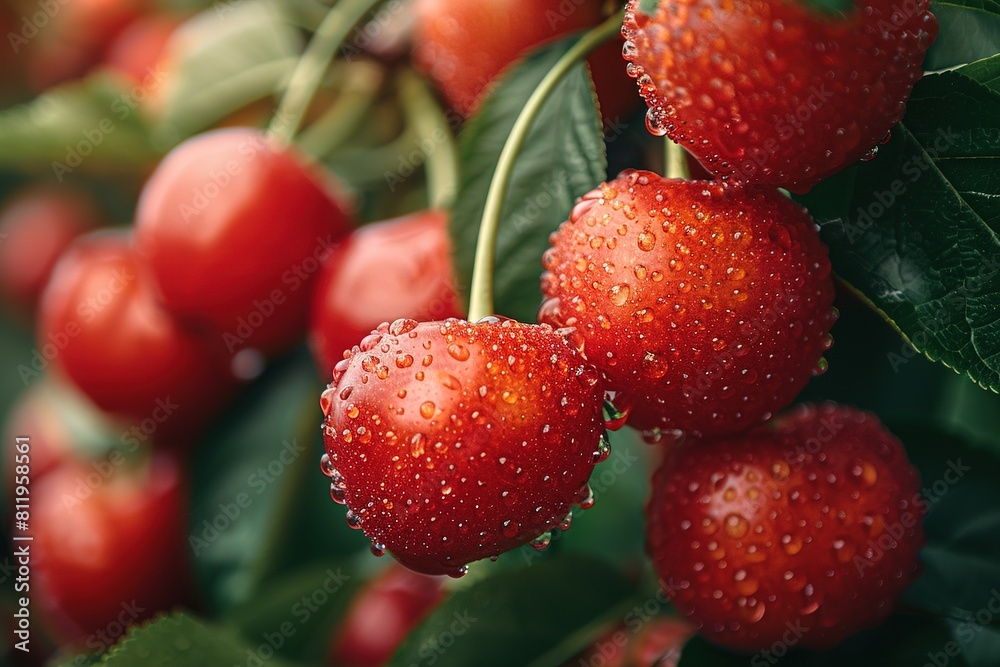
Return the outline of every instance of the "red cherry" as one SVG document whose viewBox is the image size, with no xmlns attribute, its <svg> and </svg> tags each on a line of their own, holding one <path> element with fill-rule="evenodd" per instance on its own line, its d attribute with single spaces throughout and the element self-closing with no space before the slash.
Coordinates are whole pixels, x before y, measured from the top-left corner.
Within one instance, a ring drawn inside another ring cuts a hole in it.
<svg viewBox="0 0 1000 667">
<path fill-rule="evenodd" d="M 650 108 L 647 121 L 652 132 L 669 136 L 695 154 L 706 168 L 724 180 L 772 185 L 803 193 L 823 179 L 872 152 L 887 133 L 902 117 L 913 85 L 921 76 L 924 55 L 937 33 L 937 20 L 928 10 L 929 0 L 918 0 L 902 8 L 893 0 L 863 0 L 844 17 L 825 17 L 804 4 L 775 0 L 742 0 L 723 4 L 714 0 L 661 0 L 654 16 L 641 12 L 639 0 L 630 0 L 623 27 L 627 43 L 623 52 Z"/>
<path fill-rule="evenodd" d="M 415 0 L 414 63 L 434 80 L 446 101 L 462 116 L 469 117 L 475 112 L 489 86 L 505 68 L 532 49 L 576 31 L 596 26 L 603 19 L 602 4 L 599 0 L 569 2 L 558 0 Z M 619 48 L 609 46 L 598 49 L 588 61 L 592 67 L 605 120 L 613 121 L 636 106 L 637 99 L 624 68 L 612 52 Z"/>
<path fill-rule="evenodd" d="M 147 182 L 139 201 L 136 224 L 136 244 L 155 276 L 165 307 L 190 321 L 208 324 L 232 353 L 246 346 L 271 354 L 286 349 L 304 334 L 311 288 L 322 261 L 349 228 L 349 217 L 334 194 L 334 183 L 323 183 L 321 174 L 291 150 L 277 148 L 259 131 L 241 128 L 212 131 L 188 140 L 171 151 Z"/>
<path fill-rule="evenodd" d="M 179 464 L 166 453 L 159 453 L 145 470 L 133 470 L 106 462 L 110 472 L 104 477 L 89 467 L 69 465 L 53 472 L 40 482 L 33 493 L 31 520 L 33 567 L 32 593 L 47 626 L 63 644 L 72 644 L 88 650 L 106 649 L 124 633 L 123 625 L 132 625 L 189 600 L 191 588 L 185 550 L 185 525 Z"/>
<path fill-rule="evenodd" d="M 360 591 L 341 623 L 331 651 L 330 664 L 342 667 L 380 667 L 387 664 L 393 653 L 405 638 L 444 597 L 441 578 L 423 575 L 399 566 L 391 565 Z"/>
<path fill-rule="evenodd" d="M 143 85 L 150 87 L 164 85 L 160 78 L 163 73 L 158 68 L 169 41 L 180 23 L 178 18 L 170 15 L 156 14 L 137 19 L 120 33 L 110 46 L 104 58 L 104 65 L 124 76 L 131 85 Z"/>
<path fill-rule="evenodd" d="M 596 462 L 603 458 L 602 386 L 598 375 L 548 327 L 489 318 L 477 323 L 452 320 L 419 324 L 412 320 L 399 320 L 370 334 L 334 369 L 334 380 L 322 397 L 326 451 L 324 470 L 331 478 L 333 498 L 347 503 L 349 524 L 364 531 L 378 551 L 388 550 L 407 567 L 428 574 L 463 575 L 466 563 L 505 552 L 542 536 L 563 523 L 573 505 L 589 496 L 587 481 Z"/>
<path fill-rule="evenodd" d="M 25 313 L 34 311 L 46 283 L 57 260 L 74 238 L 98 225 L 99 214 L 92 200 L 75 191 L 61 188 L 40 187 L 23 191 L 9 201 L 0 215 L 0 290 L 8 301 Z"/>
<path fill-rule="evenodd" d="M 701 625 L 701 633 L 713 642 L 742 651 L 759 651 L 781 641 L 790 626 L 802 629 L 796 642 L 803 647 L 827 650 L 859 630 L 880 624 L 891 613 L 895 599 L 916 578 L 924 535 L 920 522 L 928 504 L 919 496 L 920 480 L 899 442 L 871 414 L 832 404 L 802 407 L 748 433 L 714 441 L 693 441 L 672 449 L 654 478 L 648 513 L 648 548 L 657 572 L 675 606 Z"/>
<path fill-rule="evenodd" d="M 117 35 L 148 8 L 150 0 L 73 0 L 52 5 L 35 5 L 35 14 L 24 18 L 19 36 L 25 39 L 24 47 L 29 58 L 27 68 L 30 82 L 37 90 L 44 90 L 65 81 L 81 77 L 100 61 L 105 51 Z M 37 34 L 28 39 L 25 23 L 37 29 Z M 42 17 L 46 20 L 38 27 Z"/>
<path fill-rule="evenodd" d="M 101 409 L 127 418 L 146 419 L 165 405 L 170 406 L 170 423 L 198 421 L 221 402 L 231 381 L 225 356 L 217 342 L 188 331 L 158 304 L 152 279 L 126 234 L 100 231 L 77 239 L 58 263 L 41 301 L 37 338 L 39 354 L 75 384 Z"/>
<path fill-rule="evenodd" d="M 461 309 L 454 282 L 447 214 L 432 210 L 361 228 L 350 235 L 326 259 L 315 289 L 310 322 L 310 342 L 323 376 L 328 377 L 333 368 L 350 348 L 381 323 L 403 318 L 434 320 L 460 316 Z"/>
<path fill-rule="evenodd" d="M 544 256 L 543 292 L 548 299 L 538 317 L 556 327 L 574 327 L 572 339 L 590 361 L 607 375 L 617 409 L 629 413 L 628 423 L 657 437 L 662 430 L 708 435 L 738 432 L 788 405 L 812 375 L 822 368 L 821 355 L 833 343 L 828 331 L 835 320 L 830 261 L 808 213 L 775 190 L 727 187 L 719 183 L 665 179 L 650 172 L 628 171 L 584 196 L 551 239 L 552 247 Z"/>
</svg>

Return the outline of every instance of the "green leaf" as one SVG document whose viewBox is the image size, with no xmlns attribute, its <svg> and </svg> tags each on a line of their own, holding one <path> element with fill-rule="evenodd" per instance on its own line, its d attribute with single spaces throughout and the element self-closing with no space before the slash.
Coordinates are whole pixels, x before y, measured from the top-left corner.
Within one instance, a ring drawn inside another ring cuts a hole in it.
<svg viewBox="0 0 1000 667">
<path fill-rule="evenodd" d="M 919 667 L 928 663 L 929 656 L 942 650 L 951 640 L 950 627 L 941 619 L 925 616 L 898 614 L 889 619 L 881 627 L 859 633 L 831 651 L 818 652 L 797 648 L 798 642 L 807 640 L 808 632 L 799 636 L 792 631 L 789 642 L 777 642 L 766 650 L 750 655 L 733 653 L 717 647 L 697 635 L 685 645 L 678 667 L 841 667 L 848 665 L 855 667 Z M 965 667 L 966 661 L 960 657 L 946 657 L 948 667 Z"/>
<path fill-rule="evenodd" d="M 981 625 L 978 620 L 950 621 L 955 642 L 960 647 L 964 658 L 970 667 L 995 667 L 1000 653 L 1000 629 Z"/>
<path fill-rule="evenodd" d="M 182 26 L 172 41 L 170 55 L 174 60 L 171 78 L 164 89 L 159 131 L 164 141 L 177 142 L 208 127 L 249 103 L 278 92 L 291 73 L 301 49 L 301 38 L 291 23 L 282 4 L 265 0 L 245 0 L 241 2 L 223 2 L 199 14 Z"/>
<path fill-rule="evenodd" d="M 141 626 L 130 629 L 126 637 L 106 654 L 99 664 L 114 667 L 217 667 L 224 665 L 248 665 L 254 658 L 262 664 L 266 662 L 269 667 L 287 667 L 291 664 L 272 655 L 273 648 L 265 643 L 252 647 L 240 641 L 222 629 L 209 626 L 184 614 L 174 614 Z M 64 663 L 63 667 L 74 667 L 79 664 L 76 659 Z"/>
<path fill-rule="evenodd" d="M 317 550 L 331 556 L 366 545 L 345 526 L 342 509 L 329 499 L 328 486 L 318 467 L 320 452 L 317 442 L 321 417 L 317 401 L 321 389 L 307 354 L 299 354 L 267 372 L 237 400 L 237 407 L 199 444 L 193 467 L 193 496 L 189 542 L 197 575 L 212 610 L 221 611 L 248 600 L 270 574 L 313 560 Z M 315 513 L 303 503 L 303 497 L 314 498 Z M 306 530 L 298 529 L 300 519 L 310 524 Z M 295 515 L 299 507 L 308 518 Z"/>
<path fill-rule="evenodd" d="M 541 257 L 548 245 L 548 237 L 568 215 L 576 199 L 598 185 L 605 178 L 606 160 L 599 113 L 596 107 L 592 82 L 583 62 L 571 70 L 553 92 L 539 114 L 517 160 L 506 196 L 497 240 L 495 282 L 495 312 L 523 321 L 534 321 L 541 301 Z M 459 150 L 461 181 L 458 198 L 452 212 L 452 229 L 458 284 L 468 286 L 485 200 L 499 155 L 517 117 L 535 87 L 577 38 L 570 38 L 537 51 L 508 72 L 461 134 Z"/>
<path fill-rule="evenodd" d="M 1000 489 L 995 481 L 1000 478 L 1000 459 L 981 449 L 972 447 L 964 440 L 924 425 L 914 426 L 894 426 L 890 428 L 907 447 L 908 454 L 921 473 L 922 482 L 921 503 L 930 510 L 924 522 L 928 542 L 922 553 L 924 574 L 907 592 L 907 600 L 932 612 L 962 618 L 965 613 L 975 613 L 987 607 L 1000 581 Z M 995 603 L 1000 612 L 1000 598 Z"/>
<path fill-rule="evenodd" d="M 939 24 L 938 36 L 928 51 L 924 64 L 925 70 L 942 70 L 986 58 L 1000 52 L 1000 4 L 994 0 L 954 0 L 952 1 L 931 1 L 931 8 Z"/>
<path fill-rule="evenodd" d="M 342 561 L 330 561 L 286 573 L 227 616 L 227 623 L 238 628 L 241 637 L 254 644 L 281 636 L 281 646 L 276 648 L 277 653 L 287 658 L 312 662 L 318 665 L 326 657 L 337 622 L 342 618 L 364 578 L 357 572 L 358 568 Z M 365 555 L 366 560 L 375 560 L 369 555 Z"/>
<path fill-rule="evenodd" d="M 996 92 L 1000 92 L 1000 55 L 996 55 L 991 57 L 980 60 L 961 67 L 958 71 L 962 74 L 985 85 Z"/>
<path fill-rule="evenodd" d="M 408 667 L 414 664 L 434 664 L 438 667 L 482 667 L 518 665 L 554 665 L 568 659 L 584 647 L 592 634 L 585 631 L 588 626 L 603 626 L 608 620 L 621 619 L 627 610 L 622 608 L 634 594 L 634 586 L 603 562 L 581 557 L 561 557 L 518 570 L 504 570 L 455 593 L 443 603 L 404 641 L 389 663 L 390 667 Z"/>
<path fill-rule="evenodd" d="M 1000 389 L 1000 245 L 997 235 L 1000 207 L 1000 94 L 963 74 L 948 72 L 924 77 L 915 88 L 904 123 L 893 130 L 893 138 L 871 162 L 845 170 L 800 199 L 816 218 L 838 274 L 862 293 L 918 350 L 995 391 Z"/>
<path fill-rule="evenodd" d="M 85 79 L 51 89 L 30 102 L 0 111 L 0 167 L 49 173 L 61 182 L 73 173 L 122 174 L 152 164 L 159 153 L 150 143 L 147 124 L 134 89 L 130 89 L 119 79 L 100 72 Z"/>
</svg>

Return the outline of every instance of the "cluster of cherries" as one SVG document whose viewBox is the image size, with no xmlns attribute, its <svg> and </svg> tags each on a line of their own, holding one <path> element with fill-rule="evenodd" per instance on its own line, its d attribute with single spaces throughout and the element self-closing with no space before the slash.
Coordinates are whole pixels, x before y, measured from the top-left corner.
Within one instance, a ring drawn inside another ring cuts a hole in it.
<svg viewBox="0 0 1000 667">
<path fill-rule="evenodd" d="M 467 322 L 454 282 L 446 211 L 433 209 L 354 230 L 349 198 L 331 175 L 267 133 L 244 128 L 209 131 L 172 149 L 143 187 L 133 229 L 94 231 L 98 216 L 70 196 L 32 193 L 4 213 L 14 241 L 42 228 L 17 223 L 33 205 L 32 220 L 58 219 L 44 238 L 47 259 L 1 277 L 23 309 L 37 308 L 37 361 L 68 381 L 128 434 L 134 456 L 112 461 L 99 483 L 88 484 L 96 465 L 56 465 L 63 452 L 39 453 L 36 525 L 45 615 L 64 643 L 80 643 L 120 615 L 120 600 L 140 597 L 149 613 L 191 599 L 184 554 L 183 468 L 176 457 L 268 359 L 285 353 L 307 335 L 320 368 L 333 379 L 322 396 L 325 475 L 350 524 L 413 571 L 461 576 L 469 563 L 528 544 L 544 549 L 553 531 L 569 529 L 574 508 L 594 505 L 587 479 L 609 452 L 606 430 L 631 425 L 664 450 L 648 511 L 648 546 L 655 568 L 674 604 L 716 642 L 749 652 L 771 646 L 793 621 L 809 629 L 801 645 L 824 649 L 884 619 L 919 568 L 919 481 L 900 444 L 870 415 L 838 405 L 805 406 L 773 419 L 824 366 L 836 315 L 830 262 L 811 216 L 777 188 L 800 192 L 863 157 L 899 122 L 937 25 L 924 0 L 906 15 L 887 0 L 866 0 L 845 20 L 831 21 L 782 0 L 629 2 L 622 35 L 589 57 L 606 119 L 638 104 L 630 74 L 649 106 L 648 129 L 683 144 L 717 180 L 688 181 L 631 169 L 580 198 L 544 255 L 539 323 L 522 323 L 493 315 Z M 460 115 L 472 115 L 502 68 L 542 41 L 595 25 L 606 16 L 601 2 L 416 0 L 413 59 Z M 441 598 L 439 584 L 392 569 L 372 595 L 406 600 L 396 638 Z M 11 429 L 42 433 L 65 398 L 47 386 L 28 396 Z M 339 642 L 333 656 L 343 663 L 380 664 L 394 645 L 363 648 Z M 4 242 L 2 268 L 16 266 L 18 242 Z M 108 605 L 94 605 L 94 581 L 109 591 Z M 144 566 L 122 571 L 122 553 Z M 347 624 L 364 636 L 364 614 Z M 671 642 L 688 633 L 670 628 Z"/>
<path fill-rule="evenodd" d="M 545 252 L 540 324 L 524 324 L 492 316 L 473 322 L 400 319 L 382 325 L 345 353 L 322 400 L 326 453 L 322 463 L 336 501 L 348 505 L 347 523 L 364 531 L 378 556 L 388 550 L 402 563 L 421 572 L 462 576 L 469 563 L 523 545 L 546 546 L 552 530 L 568 528 L 573 505 L 593 504 L 586 479 L 607 453 L 604 427 L 629 424 L 666 448 L 663 465 L 654 476 L 647 531 L 650 555 L 672 601 L 715 642 L 749 652 L 771 646 L 794 621 L 809 630 L 801 645 L 824 649 L 888 616 L 896 597 L 916 577 L 921 544 L 917 475 L 899 443 L 869 414 L 833 404 L 806 406 L 767 422 L 792 401 L 812 375 L 824 372 L 836 313 L 830 263 L 811 216 L 777 188 L 800 192 L 873 151 L 902 114 L 937 26 L 925 3 L 908 15 L 883 0 L 869 2 L 841 22 L 823 20 L 807 8 L 766 0 L 723 6 L 701 0 L 632 1 L 625 12 L 623 54 L 649 108 L 647 127 L 685 146 L 718 181 L 688 181 L 630 170 L 581 197 Z M 832 101 L 811 99 L 818 86 L 829 87 Z M 606 422 L 602 409 L 607 396 L 617 413 Z"/>
</svg>

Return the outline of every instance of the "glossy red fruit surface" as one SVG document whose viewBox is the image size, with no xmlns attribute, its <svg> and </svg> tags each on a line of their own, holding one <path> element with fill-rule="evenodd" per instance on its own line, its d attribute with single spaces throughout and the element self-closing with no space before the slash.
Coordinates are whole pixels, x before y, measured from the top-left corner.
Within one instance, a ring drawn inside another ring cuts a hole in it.
<svg viewBox="0 0 1000 667">
<path fill-rule="evenodd" d="M 899 442 L 871 414 L 832 403 L 798 408 L 778 418 L 773 424 L 721 440 L 689 443 L 672 450 L 654 478 L 647 525 L 648 548 L 657 572 L 675 606 L 702 626 L 700 632 L 711 641 L 742 651 L 757 651 L 782 641 L 790 626 L 797 628 L 796 645 L 827 650 L 858 630 L 877 625 L 890 614 L 896 598 L 916 578 L 924 536 L 921 523 L 927 504 L 920 495 L 920 479 Z"/>
<path fill-rule="evenodd" d="M 446 101 L 462 116 L 472 116 L 481 101 L 484 92 L 502 70 L 524 53 L 548 41 L 597 24 L 602 18 L 601 1 L 566 2 L 558 0 L 416 0 L 413 61 L 434 80 Z"/>
<path fill-rule="evenodd" d="M 444 597 L 441 578 L 419 574 L 400 566 L 392 565 L 380 574 L 360 592 L 341 623 L 331 653 L 330 664 L 340 667 L 380 667 L 388 663 L 393 653 L 411 631 Z"/>
<path fill-rule="evenodd" d="M 624 624 L 595 642 L 593 646 L 581 655 L 566 663 L 563 667 L 677 667 L 683 647 L 695 630 L 690 623 L 679 618 L 666 616 L 648 619 L 640 613 L 633 612 L 628 613 Z"/>
<path fill-rule="evenodd" d="M 190 139 L 171 151 L 147 182 L 139 201 L 136 223 L 136 242 L 156 279 L 165 307 L 191 322 L 206 324 L 218 335 L 230 353 L 249 346 L 267 353 L 282 351 L 304 335 L 311 289 L 323 258 L 348 231 L 351 223 L 343 205 L 334 194 L 334 182 L 324 183 L 321 174 L 307 165 L 301 156 L 271 144 L 263 132 L 240 128 L 213 131 Z"/>
<path fill-rule="evenodd" d="M 120 32 L 152 4 L 147 0 L 73 0 L 69 2 L 60 2 L 53 6 L 29 5 L 34 12 L 22 18 L 16 46 L 27 54 L 28 60 L 27 68 L 29 80 L 36 89 L 43 90 L 60 83 L 83 76 L 100 61 L 108 46 Z"/>
<path fill-rule="evenodd" d="M 563 523 L 573 505 L 589 498 L 587 483 L 595 463 L 607 454 L 603 445 L 602 386 L 597 372 L 548 327 L 489 318 L 475 324 L 459 320 L 423 323 L 404 319 L 380 327 L 334 369 L 333 382 L 322 396 L 326 452 L 323 469 L 331 478 L 331 495 L 349 506 L 348 523 L 363 530 L 376 551 L 387 549 L 403 564 L 421 573 L 462 575 L 466 563 L 499 554 L 534 540 Z"/>
<path fill-rule="evenodd" d="M 60 468 L 42 480 L 33 494 L 31 516 L 33 568 L 32 593 L 45 624 L 63 642 L 93 651 L 107 649 L 124 634 L 124 626 L 135 624 L 187 601 L 191 590 L 185 550 L 183 493 L 178 463 L 165 454 L 158 454 L 146 469 L 135 470 L 105 462 L 107 475 L 98 474 L 96 467 L 71 465 Z"/>
<path fill-rule="evenodd" d="M 160 68 L 160 62 L 169 41 L 181 21 L 175 16 L 157 14 L 144 17 L 135 21 L 119 34 L 109 48 L 104 58 L 104 65 L 122 75 L 131 85 L 142 85 L 149 88 L 163 84 L 161 78 L 165 73 L 165 68 Z"/>
<path fill-rule="evenodd" d="M 324 377 L 328 377 L 336 364 L 344 358 L 344 353 L 380 324 L 402 318 L 429 321 L 461 316 L 461 308 L 456 291 L 446 213 L 432 210 L 360 228 L 334 249 L 326 260 L 317 281 L 311 309 L 309 339 L 315 357 Z"/>
<path fill-rule="evenodd" d="M 26 314 L 33 311 L 57 260 L 73 239 L 99 224 L 99 213 L 91 200 L 71 190 L 51 188 L 36 188 L 27 190 L 15 196 L 4 208 L 0 216 L 0 288 L 6 300 Z"/>
<path fill-rule="evenodd" d="M 698 156 L 707 169 L 724 179 L 778 186 L 800 193 L 872 151 L 905 113 L 905 104 L 916 81 L 921 77 L 923 56 L 937 33 L 937 23 L 925 0 L 899 4 L 893 0 L 864 0 L 844 19 L 826 18 L 800 3 L 781 0 L 661 0 L 654 15 L 642 13 L 639 0 L 631 0 L 624 23 L 625 57 L 650 108 L 648 123 L 655 134 L 664 133 Z"/>
<path fill-rule="evenodd" d="M 811 376 L 833 340 L 827 335 L 835 317 L 832 305 L 834 293 L 827 253 L 807 212 L 774 190 L 728 187 L 718 183 L 664 179 L 650 172 L 628 171 L 584 196 L 551 239 L 552 246 L 544 256 L 543 294 L 547 297 L 538 318 L 554 327 L 575 327 L 571 339 L 608 378 L 618 410 L 630 410 L 629 424 L 642 430 L 678 430 L 704 435 L 738 432 L 787 406 Z"/>
<path fill-rule="evenodd" d="M 40 304 L 37 338 L 37 352 L 77 386 L 102 410 L 128 418 L 144 419 L 164 412 L 163 405 L 169 405 L 169 422 L 185 421 L 220 403 L 230 382 L 227 360 L 219 342 L 190 332 L 158 304 L 154 283 L 127 235 L 115 232 L 100 232 L 79 238 L 57 264 Z"/>
</svg>

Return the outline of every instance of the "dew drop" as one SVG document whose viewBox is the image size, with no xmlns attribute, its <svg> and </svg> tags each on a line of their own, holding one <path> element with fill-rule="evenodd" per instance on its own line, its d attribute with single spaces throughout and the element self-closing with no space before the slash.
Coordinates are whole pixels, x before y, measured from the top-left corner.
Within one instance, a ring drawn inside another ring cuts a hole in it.
<svg viewBox="0 0 1000 667">
<path fill-rule="evenodd" d="M 741 538 L 745 536 L 749 530 L 749 523 L 746 518 L 740 515 L 734 513 L 727 516 L 724 523 L 726 532 L 730 537 L 737 538 Z"/>
<path fill-rule="evenodd" d="M 321 395 L 320 404 L 321 410 L 325 416 L 328 415 L 332 406 L 332 401 L 329 396 L 329 392 L 327 391 Z"/>
<path fill-rule="evenodd" d="M 414 360 L 412 355 L 406 354 L 401 354 L 396 356 L 395 363 L 398 368 L 407 368 L 412 365 Z"/>
<path fill-rule="evenodd" d="M 348 359 L 343 359 L 336 364 L 333 370 L 333 380 L 334 384 L 338 383 L 343 376 L 349 368 L 350 362 Z"/>
<path fill-rule="evenodd" d="M 864 162 L 868 162 L 873 160 L 878 156 L 880 146 L 876 145 L 869 149 L 865 154 L 861 156 L 860 160 Z"/>
<path fill-rule="evenodd" d="M 427 439 L 425 435 L 421 433 L 416 433 L 411 439 L 410 443 L 411 447 L 411 454 L 414 458 L 418 458 L 424 455 Z"/>
<path fill-rule="evenodd" d="M 624 42 L 622 50 L 622 55 L 624 59 L 629 60 L 634 60 L 638 55 L 638 49 L 635 43 L 630 40 Z"/>
<path fill-rule="evenodd" d="M 418 326 L 418 323 L 415 319 L 396 319 L 389 327 L 389 331 L 392 335 L 397 336 L 410 332 Z"/>
<path fill-rule="evenodd" d="M 878 479 L 878 472 L 874 465 L 866 461 L 857 461 L 852 467 L 850 472 L 852 476 L 858 479 L 864 486 L 869 488 L 875 485 Z"/>
<path fill-rule="evenodd" d="M 448 354 L 458 361 L 465 361 L 469 359 L 470 355 L 470 351 L 463 345 L 456 343 L 450 343 L 447 348 Z"/>
<path fill-rule="evenodd" d="M 551 542 L 552 536 L 551 532 L 545 532 L 540 535 L 529 542 L 531 547 L 536 550 L 543 550 L 547 548 Z"/>
<path fill-rule="evenodd" d="M 332 478 L 337 472 L 337 471 L 330 457 L 327 453 L 324 453 L 320 460 L 320 467 L 323 474 L 328 477 Z"/>
<path fill-rule="evenodd" d="M 360 411 L 358 407 L 354 404 L 350 404 L 347 409 L 346 416 L 351 419 L 356 419 L 360 415 Z"/>
<path fill-rule="evenodd" d="M 645 124 L 649 133 L 655 136 L 661 137 L 667 135 L 667 129 L 662 122 L 654 108 L 649 108 L 645 117 Z"/>
<path fill-rule="evenodd" d="M 386 545 L 372 541 L 370 546 L 370 550 L 373 555 L 377 557 L 383 557 L 386 552 Z"/>
<path fill-rule="evenodd" d="M 656 237 L 652 232 L 641 232 L 637 237 L 637 244 L 640 250 L 649 252 L 655 247 Z"/>
<path fill-rule="evenodd" d="M 822 375 L 826 373 L 829 367 L 829 363 L 825 357 L 821 357 L 818 361 L 815 367 L 812 372 L 812 376 L 818 376 Z"/>
<path fill-rule="evenodd" d="M 608 458 L 611 450 L 609 441 L 603 433 L 599 439 L 597 448 L 593 455 L 593 460 L 595 464 L 601 463 Z"/>
<path fill-rule="evenodd" d="M 347 386 L 340 392 L 339 396 L 341 400 L 347 400 L 351 395 L 353 391 L 353 386 Z"/>
<path fill-rule="evenodd" d="M 468 565 L 463 565 L 456 570 L 452 572 L 448 573 L 448 576 L 455 579 L 459 579 L 463 577 L 467 574 L 469 569 Z"/>
<path fill-rule="evenodd" d="M 845 564 L 851 561 L 855 555 L 856 549 L 851 541 L 843 539 L 837 539 L 832 544 L 834 556 L 838 562 Z"/>
<path fill-rule="evenodd" d="M 608 292 L 611 303 L 616 306 L 623 306 L 627 303 L 631 293 L 630 288 L 628 284 L 623 283 L 612 286 Z"/>
<path fill-rule="evenodd" d="M 791 555 L 795 555 L 800 552 L 803 546 L 803 542 L 802 538 L 796 535 L 786 534 L 781 539 L 782 547 L 786 554 Z"/>
<path fill-rule="evenodd" d="M 345 518 L 348 526 L 353 529 L 357 530 L 361 528 L 362 522 L 361 517 L 352 510 L 348 510 Z"/>
<path fill-rule="evenodd" d="M 592 489 L 589 484 L 585 484 L 580 493 L 580 499 L 577 504 L 581 509 L 586 510 L 591 508 L 595 505 L 595 500 Z"/>
<path fill-rule="evenodd" d="M 346 503 L 346 488 L 341 484 L 331 483 L 330 492 L 331 499 L 336 503 L 342 505 Z"/>
</svg>

